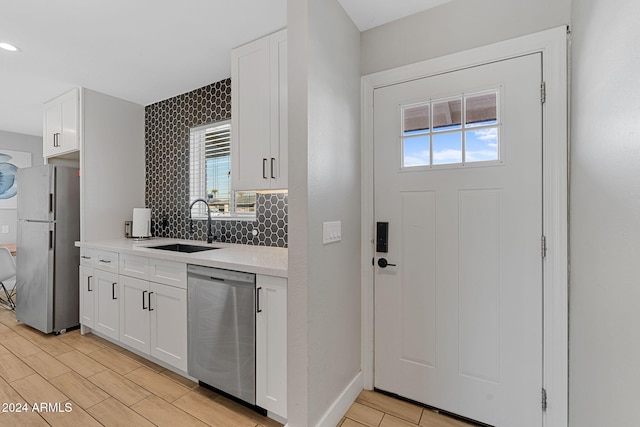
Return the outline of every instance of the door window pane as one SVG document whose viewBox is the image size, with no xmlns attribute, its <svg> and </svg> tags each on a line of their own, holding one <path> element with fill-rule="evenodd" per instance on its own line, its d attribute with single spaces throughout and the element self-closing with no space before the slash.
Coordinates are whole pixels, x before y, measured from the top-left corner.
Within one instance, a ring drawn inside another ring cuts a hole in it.
<svg viewBox="0 0 640 427">
<path fill-rule="evenodd" d="M 466 118 L 465 123 L 465 127 L 470 127 L 497 124 L 497 92 L 490 92 L 492 93 L 487 93 L 469 96 L 465 100 L 466 105 L 465 108 Z"/>
<path fill-rule="evenodd" d="M 462 163 L 462 132 L 453 132 L 455 133 L 433 134 L 433 165 Z"/>
<path fill-rule="evenodd" d="M 494 127 L 492 128 L 487 128 L 467 131 L 465 135 L 465 161 L 468 162 L 499 160 L 498 141 L 498 129 Z"/>
<path fill-rule="evenodd" d="M 404 138 L 403 145 L 403 167 L 430 166 L 430 139 L 429 135 L 423 135 L 421 136 L 417 136 Z"/>
<path fill-rule="evenodd" d="M 407 107 L 403 108 L 404 128 L 404 134 L 428 131 L 430 128 L 430 107 L 428 103 L 419 105 Z"/>
<path fill-rule="evenodd" d="M 460 97 L 456 99 L 446 100 L 433 103 L 433 125 L 434 131 L 441 131 L 457 129 L 461 129 L 462 117 L 462 109 L 461 111 L 462 101 Z"/>
</svg>

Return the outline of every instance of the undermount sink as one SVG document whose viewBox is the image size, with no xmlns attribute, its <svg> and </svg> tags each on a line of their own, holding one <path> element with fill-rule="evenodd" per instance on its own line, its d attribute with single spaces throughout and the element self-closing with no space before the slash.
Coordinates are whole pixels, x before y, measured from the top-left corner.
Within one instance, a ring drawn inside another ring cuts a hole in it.
<svg viewBox="0 0 640 427">
<path fill-rule="evenodd" d="M 217 247 L 203 246 L 186 244 L 176 243 L 174 244 L 169 244 L 154 246 L 147 246 L 147 248 L 154 249 L 171 251 L 176 252 L 191 253 L 212 250 L 221 249 Z"/>
</svg>

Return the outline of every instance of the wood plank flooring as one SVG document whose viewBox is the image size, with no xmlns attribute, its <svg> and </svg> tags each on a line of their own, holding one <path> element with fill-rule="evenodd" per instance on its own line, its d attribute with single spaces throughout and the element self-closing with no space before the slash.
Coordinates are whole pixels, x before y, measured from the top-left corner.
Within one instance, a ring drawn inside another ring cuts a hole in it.
<svg viewBox="0 0 640 427">
<path fill-rule="evenodd" d="M 92 334 L 82 336 L 77 329 L 58 336 L 43 334 L 15 320 L 14 312 L 0 307 L 0 406 L 0 426 L 59 426 L 63 427 L 110 426 L 160 426 L 281 427 L 281 425 L 158 365 Z M 403 401 L 378 393 L 364 390 L 337 426 L 344 427 L 464 427 L 470 425 Z M 34 403 L 59 404 L 39 411 L 33 409 Z M 24 408 L 26 403 L 28 411 L 17 412 L 17 406 Z"/>
<path fill-rule="evenodd" d="M 472 425 L 419 406 L 379 393 L 372 391 L 363 390 L 338 425 L 340 427 L 361 427 L 365 426 L 372 427 L 468 427 Z"/>
<path fill-rule="evenodd" d="M 78 329 L 57 336 L 44 334 L 16 321 L 13 311 L 0 308 L 0 406 L 0 426 L 61 426 L 65 427 L 106 426 L 157 426 L 282 427 L 279 423 L 258 414 L 183 377 L 92 334 L 81 336 Z M 52 405 L 33 411 L 33 405 L 44 403 Z"/>
</svg>

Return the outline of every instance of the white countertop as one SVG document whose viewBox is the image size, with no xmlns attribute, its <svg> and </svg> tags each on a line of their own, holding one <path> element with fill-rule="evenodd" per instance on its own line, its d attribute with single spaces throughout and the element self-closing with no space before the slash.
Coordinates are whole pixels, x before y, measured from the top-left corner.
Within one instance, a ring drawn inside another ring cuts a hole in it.
<svg viewBox="0 0 640 427">
<path fill-rule="evenodd" d="M 208 244 L 202 241 L 162 238 L 153 238 L 142 241 L 124 238 L 94 241 L 80 241 L 75 243 L 76 247 L 107 250 L 122 253 L 205 266 L 214 267 L 280 277 L 287 278 L 288 274 L 288 250 L 284 248 L 258 246 L 238 244 L 220 243 Z M 216 250 L 186 253 L 148 248 L 152 246 L 177 243 L 220 248 Z"/>
</svg>

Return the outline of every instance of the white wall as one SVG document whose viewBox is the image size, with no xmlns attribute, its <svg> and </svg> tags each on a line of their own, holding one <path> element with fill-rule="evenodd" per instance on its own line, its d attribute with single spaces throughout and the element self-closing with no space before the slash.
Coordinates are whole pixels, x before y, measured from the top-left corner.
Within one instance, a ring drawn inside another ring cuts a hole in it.
<svg viewBox="0 0 640 427">
<path fill-rule="evenodd" d="M 570 425 L 574 427 L 638 425 L 640 418 L 640 369 L 638 365 L 640 358 L 640 278 L 637 265 L 640 258 L 640 63 L 640 27 L 638 23 L 640 4 L 637 0 L 617 0 L 614 5 L 610 0 L 572 0 L 572 107 L 570 229 Z"/>
<path fill-rule="evenodd" d="M 31 162 L 32 166 L 40 165 L 44 164 L 42 147 L 43 147 L 42 137 L 3 131 L 0 131 L 0 149 L 15 151 L 31 152 Z M 0 226 L 5 225 L 9 225 L 9 233 L 4 234 L 0 233 L 0 243 L 16 243 L 16 232 L 17 218 L 16 209 L 0 209 Z M 16 197 L 20 197 L 18 194 Z"/>
<path fill-rule="evenodd" d="M 434 8 L 387 24 L 362 33 L 362 71 L 363 75 L 461 51 L 567 24 L 570 18 L 570 0 L 456 0 Z"/>
<path fill-rule="evenodd" d="M 361 361 L 360 270 L 360 33 L 336 0 L 308 0 L 289 2 L 289 138 L 290 155 L 289 168 L 289 361 L 289 426 L 313 426 L 319 422 L 335 401 L 359 373 Z M 342 221 L 342 242 L 322 245 L 322 225 L 323 221 Z"/>
</svg>

